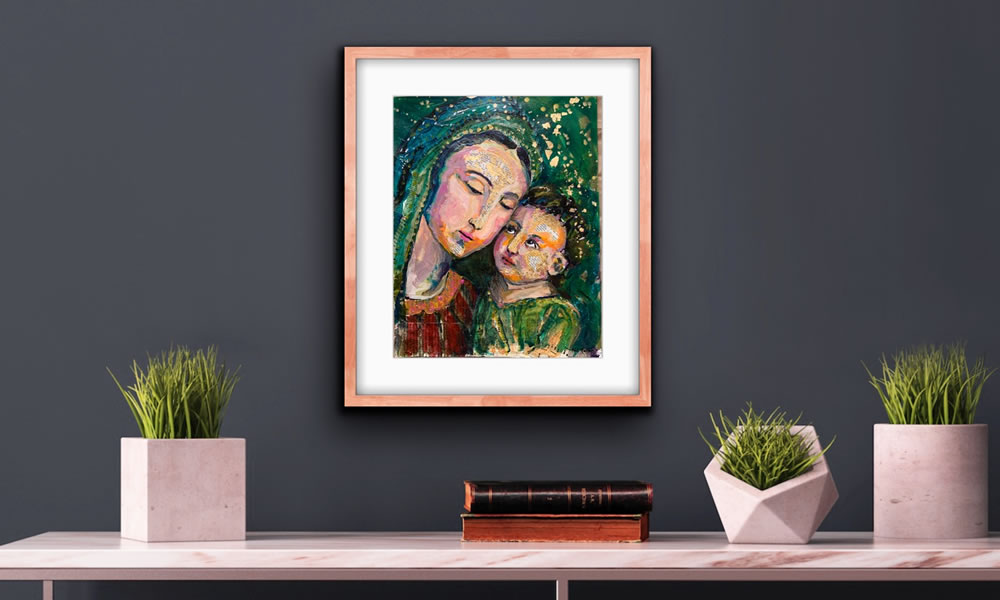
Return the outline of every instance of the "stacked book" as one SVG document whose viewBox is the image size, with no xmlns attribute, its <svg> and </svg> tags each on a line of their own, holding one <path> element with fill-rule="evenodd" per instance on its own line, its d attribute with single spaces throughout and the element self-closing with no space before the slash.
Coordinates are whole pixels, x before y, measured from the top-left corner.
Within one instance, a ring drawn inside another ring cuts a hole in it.
<svg viewBox="0 0 1000 600">
<path fill-rule="evenodd" d="M 652 505 L 653 490 L 650 484 L 639 481 L 465 481 L 465 498 L 463 520 L 463 541 L 586 542 L 640 542 L 648 538 L 648 520 Z"/>
</svg>

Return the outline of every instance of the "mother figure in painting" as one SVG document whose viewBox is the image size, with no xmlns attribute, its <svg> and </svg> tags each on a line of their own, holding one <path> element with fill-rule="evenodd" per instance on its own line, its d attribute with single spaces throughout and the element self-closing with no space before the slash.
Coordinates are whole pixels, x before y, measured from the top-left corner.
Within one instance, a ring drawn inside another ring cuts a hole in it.
<svg viewBox="0 0 1000 600">
<path fill-rule="evenodd" d="M 394 169 L 395 196 L 394 215 L 394 284 L 395 306 L 394 351 L 395 356 L 464 356 L 472 354 L 471 330 L 476 291 L 472 284 L 452 269 L 452 263 L 489 245 L 508 219 L 531 184 L 532 176 L 539 171 L 541 162 L 531 123 L 515 99 L 492 97 L 465 98 L 441 105 L 419 122 L 397 152 Z"/>
</svg>

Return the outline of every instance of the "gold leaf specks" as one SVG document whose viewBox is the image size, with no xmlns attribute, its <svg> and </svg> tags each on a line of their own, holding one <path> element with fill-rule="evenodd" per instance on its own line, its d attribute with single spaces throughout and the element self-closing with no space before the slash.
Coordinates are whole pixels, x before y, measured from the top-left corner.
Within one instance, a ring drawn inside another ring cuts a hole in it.
<svg viewBox="0 0 1000 600">
<path fill-rule="evenodd" d="M 558 166 L 559 158 L 558 156 L 554 156 L 549 163 L 551 167 L 555 167 Z"/>
</svg>

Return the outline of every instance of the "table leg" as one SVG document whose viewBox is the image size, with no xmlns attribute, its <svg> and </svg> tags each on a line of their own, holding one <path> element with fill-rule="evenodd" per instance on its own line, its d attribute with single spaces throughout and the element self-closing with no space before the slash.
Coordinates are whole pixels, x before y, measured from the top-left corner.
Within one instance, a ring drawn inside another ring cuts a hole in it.
<svg viewBox="0 0 1000 600">
<path fill-rule="evenodd" d="M 42 600 L 53 600 L 53 581 L 47 580 L 42 582 Z"/>
<path fill-rule="evenodd" d="M 556 600 L 569 600 L 568 581 L 567 579 L 557 579 L 556 582 Z"/>
</svg>

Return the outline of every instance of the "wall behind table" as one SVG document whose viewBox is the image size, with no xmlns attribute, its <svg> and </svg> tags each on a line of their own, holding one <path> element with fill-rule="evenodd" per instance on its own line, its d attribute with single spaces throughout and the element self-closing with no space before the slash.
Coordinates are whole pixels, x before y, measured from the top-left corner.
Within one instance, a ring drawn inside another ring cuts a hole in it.
<svg viewBox="0 0 1000 600">
<path fill-rule="evenodd" d="M 0 6 L 0 360 L 3 435 L 0 439 L 0 543 L 47 530 L 113 530 L 118 528 L 118 438 L 135 430 L 104 366 L 124 372 L 131 358 L 177 343 L 219 346 L 244 372 L 224 432 L 249 438 L 249 527 L 254 530 L 457 530 L 463 478 L 643 478 L 658 488 L 654 530 L 721 529 L 700 471 L 709 458 L 696 431 L 712 409 L 738 410 L 746 401 L 804 411 L 823 436 L 839 435 L 829 457 L 842 495 L 824 527 L 833 530 L 871 529 L 871 424 L 883 418 L 860 364 L 908 343 L 967 338 L 972 351 L 1000 358 L 998 251 L 1000 120 L 1000 4 L 984 2 L 513 2 L 473 5 L 466 2 L 36 2 L 6 0 Z M 654 407 L 647 410 L 346 410 L 342 408 L 342 46 L 381 44 L 648 44 L 654 47 Z M 58 584 L 61 598 L 169 597 L 182 590 L 192 598 L 305 596 L 336 592 L 371 597 L 456 595 L 549 597 L 550 588 L 533 584 L 135 584 Z M 1000 424 L 1000 383 L 987 391 L 981 421 Z M 3 598 L 35 598 L 37 585 L 1 583 Z M 579 598 L 607 594 L 595 584 L 579 587 Z"/>
</svg>

